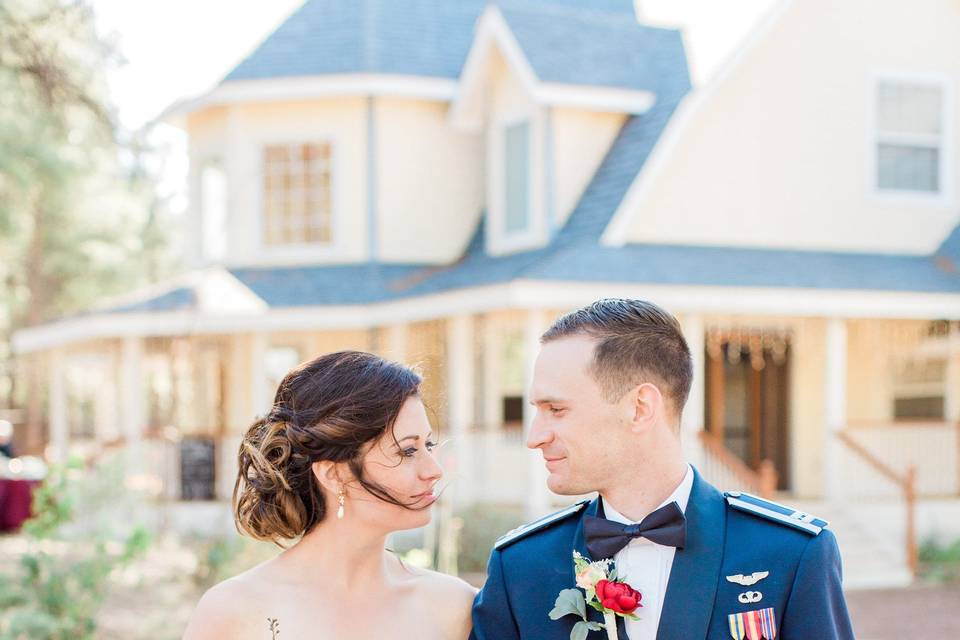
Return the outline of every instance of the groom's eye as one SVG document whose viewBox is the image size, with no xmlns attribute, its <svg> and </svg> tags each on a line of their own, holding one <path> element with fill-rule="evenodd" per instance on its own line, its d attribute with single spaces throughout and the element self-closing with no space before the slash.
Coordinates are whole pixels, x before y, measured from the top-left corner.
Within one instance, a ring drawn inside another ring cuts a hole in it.
<svg viewBox="0 0 960 640">
<path fill-rule="evenodd" d="M 550 411 L 553 415 L 557 415 L 565 411 L 565 408 L 552 407 L 551 406 Z"/>
</svg>

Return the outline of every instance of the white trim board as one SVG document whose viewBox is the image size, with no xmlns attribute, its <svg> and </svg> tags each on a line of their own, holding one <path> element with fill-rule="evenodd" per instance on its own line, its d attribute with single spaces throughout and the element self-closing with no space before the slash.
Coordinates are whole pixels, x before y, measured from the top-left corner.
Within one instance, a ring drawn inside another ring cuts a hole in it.
<svg viewBox="0 0 960 640">
<path fill-rule="evenodd" d="M 494 4 L 486 8 L 478 21 L 475 37 L 463 68 L 451 106 L 450 121 L 453 126 L 468 131 L 478 131 L 483 128 L 488 60 L 496 48 L 501 52 L 512 72 L 516 74 L 525 90 L 538 105 L 580 108 L 594 111 L 635 114 L 646 113 L 656 101 L 655 93 L 648 91 L 588 85 L 577 85 L 543 82 L 539 79 L 501 12 Z"/>
<path fill-rule="evenodd" d="M 368 73 L 304 76 L 228 81 L 199 96 L 178 101 L 166 109 L 158 119 L 174 122 L 190 113 L 207 107 L 235 104 L 350 96 L 382 96 L 405 97 L 448 102 L 454 98 L 458 84 L 456 79 Z"/>
<path fill-rule="evenodd" d="M 509 283 L 464 289 L 365 305 L 309 306 L 225 313 L 221 310 L 115 314 L 104 314 L 68 319 L 19 331 L 13 337 L 14 352 L 24 354 L 86 341 L 127 336 L 158 336 L 307 330 L 312 331 L 375 327 L 505 309 L 562 309 L 582 306 L 602 297 L 631 297 L 651 300 L 675 313 L 709 313 L 806 317 L 916 319 L 960 319 L 960 294 L 813 289 L 692 286 L 632 283 L 575 283 L 560 281 L 517 280 Z"/>
</svg>

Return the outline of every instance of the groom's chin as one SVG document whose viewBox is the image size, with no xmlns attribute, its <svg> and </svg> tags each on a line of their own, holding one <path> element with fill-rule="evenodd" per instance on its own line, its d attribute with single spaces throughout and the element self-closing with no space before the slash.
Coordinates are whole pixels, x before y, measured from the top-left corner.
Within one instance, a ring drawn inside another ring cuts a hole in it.
<svg viewBox="0 0 960 640">
<path fill-rule="evenodd" d="M 556 474 L 550 474 L 547 478 L 546 483 L 549 490 L 558 495 L 575 495 L 576 491 L 571 491 L 568 483 L 564 481 L 564 479 Z"/>
</svg>

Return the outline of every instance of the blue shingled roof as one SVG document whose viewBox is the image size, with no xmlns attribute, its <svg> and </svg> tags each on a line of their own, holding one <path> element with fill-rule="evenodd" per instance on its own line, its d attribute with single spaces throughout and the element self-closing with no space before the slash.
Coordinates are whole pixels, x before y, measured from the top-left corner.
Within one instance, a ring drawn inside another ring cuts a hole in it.
<svg viewBox="0 0 960 640">
<path fill-rule="evenodd" d="M 665 72 L 674 72 L 677 55 L 683 56 L 682 36 L 679 31 L 640 25 L 632 13 L 601 11 L 563 6 L 548 6 L 513 0 L 502 0 L 501 12 L 539 80 L 546 82 L 603 86 L 640 90 L 652 90 L 662 85 Z"/>
<path fill-rule="evenodd" d="M 105 312 L 113 313 L 153 312 L 164 311 L 175 311 L 193 308 L 197 302 L 196 292 L 190 287 L 179 287 L 154 297 L 133 303 L 117 306 Z"/>
<path fill-rule="evenodd" d="M 309 0 L 228 75 L 226 81 L 276 77 L 368 72 L 408 74 L 454 78 L 458 75 L 471 40 L 474 24 L 485 3 L 481 0 Z"/>
<path fill-rule="evenodd" d="M 960 224 L 958 224 L 947 237 L 937 250 L 936 255 L 941 261 L 942 267 L 946 269 L 951 269 L 955 272 L 960 272 Z"/>
<path fill-rule="evenodd" d="M 497 3 L 539 78 L 544 81 L 650 90 L 682 46 L 678 31 L 642 26 L 636 20 L 632 0 L 392 0 L 309 0 L 225 77 L 225 81 L 351 73 L 384 73 L 457 79 L 472 43 L 477 20 L 486 5 Z"/>
<path fill-rule="evenodd" d="M 236 268 L 229 271 L 257 295 L 271 306 L 340 305 L 360 304 L 392 297 L 401 289 L 410 285 L 430 272 L 431 267 L 420 265 L 390 265 L 360 264 L 316 267 L 264 268 Z"/>
<path fill-rule="evenodd" d="M 595 245 L 574 247 L 554 254 L 526 276 L 531 278 L 556 280 L 693 285 L 866 290 L 960 293 L 960 276 L 940 268 L 931 256 L 918 256 L 724 247 L 657 245 L 629 245 L 619 249 Z"/>
</svg>

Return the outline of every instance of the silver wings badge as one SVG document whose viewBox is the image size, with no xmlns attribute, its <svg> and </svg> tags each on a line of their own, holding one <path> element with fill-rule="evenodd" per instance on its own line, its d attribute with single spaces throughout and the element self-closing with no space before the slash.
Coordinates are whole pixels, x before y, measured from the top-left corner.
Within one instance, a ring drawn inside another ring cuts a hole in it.
<svg viewBox="0 0 960 640">
<path fill-rule="evenodd" d="M 769 571 L 763 571 L 759 572 L 755 572 L 750 575 L 737 574 L 735 575 L 726 576 L 726 580 L 733 583 L 743 586 L 751 586 L 769 576 Z"/>
</svg>

